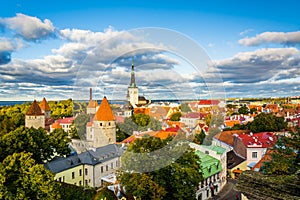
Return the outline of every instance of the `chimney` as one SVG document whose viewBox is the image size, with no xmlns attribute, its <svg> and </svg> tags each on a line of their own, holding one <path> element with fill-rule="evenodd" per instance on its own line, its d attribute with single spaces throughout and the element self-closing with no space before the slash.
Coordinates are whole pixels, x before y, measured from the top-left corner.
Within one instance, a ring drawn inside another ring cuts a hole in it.
<svg viewBox="0 0 300 200">
<path fill-rule="evenodd" d="M 90 88 L 90 102 L 92 99 L 92 88 Z"/>
</svg>

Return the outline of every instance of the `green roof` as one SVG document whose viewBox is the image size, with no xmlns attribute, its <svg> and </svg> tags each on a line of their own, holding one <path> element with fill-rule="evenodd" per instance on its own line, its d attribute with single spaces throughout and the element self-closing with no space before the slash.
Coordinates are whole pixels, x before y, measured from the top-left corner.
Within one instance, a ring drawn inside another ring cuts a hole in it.
<svg viewBox="0 0 300 200">
<path fill-rule="evenodd" d="M 222 168 L 221 164 L 219 160 L 209 155 L 204 153 L 204 152 L 197 150 L 195 151 L 196 155 L 198 155 L 200 159 L 200 163 L 203 174 L 203 178 L 205 179 L 211 176 L 220 172 Z"/>
<path fill-rule="evenodd" d="M 226 149 L 222 147 L 213 145 L 208 146 L 204 145 L 199 145 L 205 147 L 207 149 L 213 150 L 214 151 L 218 153 L 216 154 L 222 154 L 226 152 Z"/>
</svg>

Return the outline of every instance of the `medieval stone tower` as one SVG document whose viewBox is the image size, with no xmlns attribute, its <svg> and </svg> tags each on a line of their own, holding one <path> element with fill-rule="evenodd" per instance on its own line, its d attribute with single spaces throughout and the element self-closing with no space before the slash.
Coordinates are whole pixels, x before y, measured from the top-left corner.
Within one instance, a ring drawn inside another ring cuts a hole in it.
<svg viewBox="0 0 300 200">
<path fill-rule="evenodd" d="M 39 105 L 39 106 L 41 109 L 42 113 L 44 113 L 46 119 L 49 119 L 50 117 L 51 112 L 50 105 L 49 107 L 47 100 L 46 102 L 45 96 L 42 101 Z"/>
<path fill-rule="evenodd" d="M 138 87 L 136 86 L 135 79 L 134 64 L 132 60 L 131 78 L 131 81 L 129 87 L 128 85 L 127 101 L 131 103 L 130 104 L 135 108 L 138 103 L 139 99 L 138 94 Z"/>
<path fill-rule="evenodd" d="M 35 99 L 31 106 L 27 112 L 25 116 L 25 127 L 31 128 L 30 127 L 36 128 L 36 129 L 40 127 L 45 128 L 45 115 L 42 111 L 36 100 Z"/>
<path fill-rule="evenodd" d="M 90 145 L 94 148 L 104 146 L 108 144 L 112 144 L 116 142 L 116 124 L 114 115 L 106 97 L 104 97 L 94 117 L 94 119 L 92 123 L 88 123 L 86 128 L 87 136 L 86 138 Z"/>
</svg>

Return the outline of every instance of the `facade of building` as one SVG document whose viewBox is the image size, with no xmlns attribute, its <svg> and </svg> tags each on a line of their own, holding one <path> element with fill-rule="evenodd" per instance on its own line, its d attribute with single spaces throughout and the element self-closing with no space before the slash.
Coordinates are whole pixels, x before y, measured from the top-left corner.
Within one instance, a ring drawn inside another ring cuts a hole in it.
<svg viewBox="0 0 300 200">
<path fill-rule="evenodd" d="M 222 180 L 220 174 L 222 170 L 222 166 L 220 161 L 217 159 L 204 152 L 197 150 L 195 152 L 199 157 L 201 161 L 201 167 L 203 174 L 204 181 L 200 183 L 198 189 L 196 193 L 196 199 L 201 200 L 209 199 L 210 198 L 216 194 L 221 190 L 221 184 Z"/>
<path fill-rule="evenodd" d="M 111 144 L 101 147 L 95 149 L 95 151 L 91 150 L 67 157 L 61 157 L 57 158 L 50 162 L 44 166 L 55 174 L 55 180 L 79 186 L 90 187 L 101 187 L 104 183 L 100 180 L 104 177 L 115 172 L 120 166 L 120 157 L 124 151 L 115 144 Z"/>
<path fill-rule="evenodd" d="M 51 133 L 54 129 L 58 128 L 61 128 L 66 132 L 68 133 L 71 129 L 73 121 L 74 121 L 74 117 L 65 117 L 67 118 L 58 119 L 51 125 L 50 126 L 50 131 Z"/>
<path fill-rule="evenodd" d="M 27 112 L 25 116 L 25 127 L 31 128 L 30 127 L 36 128 L 36 129 L 41 127 L 44 128 L 45 128 L 45 115 L 42 111 L 36 100 L 35 99 L 31 106 Z"/>
<path fill-rule="evenodd" d="M 115 118 L 113 114 L 112 110 L 106 97 L 104 97 L 94 117 L 93 121 L 87 124 L 86 129 L 86 138 L 88 143 L 90 147 L 95 148 L 96 148 L 110 144 L 112 144 L 116 142 L 116 125 Z"/>
<path fill-rule="evenodd" d="M 277 139 L 275 135 L 271 132 L 261 132 L 263 133 L 249 134 L 238 134 L 234 135 L 234 146 L 233 150 L 240 156 L 246 159 L 248 168 L 251 168 L 263 157 L 267 150 L 269 148 L 275 145 Z"/>
</svg>

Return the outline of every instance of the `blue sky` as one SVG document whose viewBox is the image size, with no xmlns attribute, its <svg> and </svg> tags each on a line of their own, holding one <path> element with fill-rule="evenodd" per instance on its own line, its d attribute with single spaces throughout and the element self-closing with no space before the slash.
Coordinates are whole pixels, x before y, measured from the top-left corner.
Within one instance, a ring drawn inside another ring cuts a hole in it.
<svg viewBox="0 0 300 200">
<path fill-rule="evenodd" d="M 47 99 L 88 98 L 88 88 L 93 87 L 95 92 L 94 97 L 101 99 L 104 94 L 111 99 L 125 99 L 130 74 L 129 70 L 132 57 L 135 58 L 137 81 L 141 92 L 149 98 L 208 98 L 216 96 L 221 97 L 266 97 L 299 95 L 300 58 L 299 54 L 300 34 L 300 19 L 298 15 L 299 1 L 188 1 L 88 1 L 37 1 L 13 0 L 4 3 L 0 8 L 0 100 L 24 100 L 41 99 L 44 95 Z M 180 54 L 189 51 L 193 54 L 198 54 L 188 47 L 182 51 L 178 50 L 177 54 L 168 49 L 168 35 L 163 35 L 160 43 L 141 35 L 137 36 L 133 29 L 155 26 L 158 36 L 161 28 L 174 32 L 181 40 L 170 42 L 175 46 L 188 39 L 202 48 L 209 58 L 209 62 L 206 67 L 191 67 L 191 61 Z"/>
</svg>

